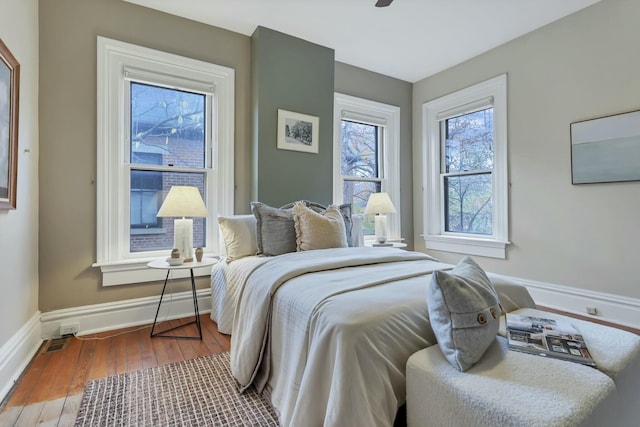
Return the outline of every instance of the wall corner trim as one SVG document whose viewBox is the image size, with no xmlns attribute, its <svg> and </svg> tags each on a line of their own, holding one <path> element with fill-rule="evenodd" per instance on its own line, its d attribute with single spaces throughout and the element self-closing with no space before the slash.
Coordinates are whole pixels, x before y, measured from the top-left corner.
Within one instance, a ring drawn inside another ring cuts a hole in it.
<svg viewBox="0 0 640 427">
<path fill-rule="evenodd" d="M 5 398 L 31 361 L 33 357 L 37 352 L 43 341 L 41 337 L 41 311 L 36 311 L 28 321 L 4 344 L 0 348 L 0 402 Z"/>
</svg>

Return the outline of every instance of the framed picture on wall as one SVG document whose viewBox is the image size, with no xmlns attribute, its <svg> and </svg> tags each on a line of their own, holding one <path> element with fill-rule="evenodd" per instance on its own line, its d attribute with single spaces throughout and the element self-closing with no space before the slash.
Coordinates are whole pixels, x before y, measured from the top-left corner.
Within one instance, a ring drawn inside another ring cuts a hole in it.
<svg viewBox="0 0 640 427">
<path fill-rule="evenodd" d="M 571 139 L 572 184 L 576 184 L 630 181 L 640 180 L 640 110 L 626 113 L 572 123 L 570 127 Z"/>
<path fill-rule="evenodd" d="M 19 89 L 19 64 L 4 42 L 0 38 L 0 209 L 16 209 L 17 154 L 18 144 L 18 111 Z"/>
<path fill-rule="evenodd" d="M 319 142 L 318 138 L 319 128 L 319 117 L 278 109 L 277 147 L 279 149 L 298 151 L 312 153 L 318 153 L 318 148 Z"/>
</svg>

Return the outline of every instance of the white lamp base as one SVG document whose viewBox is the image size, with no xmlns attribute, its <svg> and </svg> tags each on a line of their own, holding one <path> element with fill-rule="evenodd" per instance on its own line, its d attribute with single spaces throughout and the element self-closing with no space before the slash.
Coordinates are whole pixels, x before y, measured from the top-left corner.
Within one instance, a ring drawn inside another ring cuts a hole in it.
<svg viewBox="0 0 640 427">
<path fill-rule="evenodd" d="M 379 243 L 385 243 L 387 239 L 387 218 L 385 214 L 379 214 L 375 216 L 375 231 L 376 241 Z"/>
<path fill-rule="evenodd" d="M 174 222 L 174 248 L 177 248 L 180 252 L 180 256 L 184 258 L 184 262 L 193 262 L 193 219 L 176 219 Z"/>
</svg>

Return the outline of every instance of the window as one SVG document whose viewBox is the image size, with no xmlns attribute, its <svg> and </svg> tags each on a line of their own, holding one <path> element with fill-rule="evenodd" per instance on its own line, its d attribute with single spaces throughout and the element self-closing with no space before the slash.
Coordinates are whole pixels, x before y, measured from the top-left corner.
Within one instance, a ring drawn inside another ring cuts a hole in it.
<svg viewBox="0 0 640 427">
<path fill-rule="evenodd" d="M 425 126 L 425 151 L 427 155 L 425 182 L 425 239 L 427 248 L 476 255 L 505 258 L 505 249 L 508 242 L 508 216 L 506 75 L 502 75 L 490 80 L 423 104 L 423 115 Z"/>
<path fill-rule="evenodd" d="M 342 119 L 341 124 L 341 172 L 343 183 L 343 203 L 350 203 L 354 213 L 362 213 L 366 206 L 370 194 L 382 191 L 381 157 L 382 149 L 381 145 L 383 128 L 379 126 Z M 374 225 L 371 218 L 366 218 L 363 222 L 363 230 L 365 235 L 374 235 Z"/>
<path fill-rule="evenodd" d="M 363 214 L 370 194 L 383 191 L 388 193 L 398 212 L 389 216 L 389 234 L 391 239 L 400 238 L 400 200 L 399 167 L 399 108 L 342 94 L 336 94 L 334 103 L 335 121 L 334 150 L 334 202 L 339 203 L 351 203 L 353 214 Z M 373 237 L 374 233 L 373 218 L 365 217 L 363 225 L 364 234 Z"/>
<path fill-rule="evenodd" d="M 125 78 L 125 97 L 129 98 L 129 120 L 126 125 L 128 129 L 130 157 L 129 163 L 131 188 L 130 201 L 130 252 L 139 252 L 171 249 L 173 244 L 173 218 L 158 219 L 156 215 L 166 194 L 173 185 L 188 185 L 198 187 L 203 194 L 205 189 L 208 139 L 209 117 L 207 113 L 211 95 L 191 92 L 144 83 Z M 194 217 L 194 246 L 206 247 L 205 235 L 206 219 Z M 177 167 L 182 169 L 179 173 L 174 172 Z"/>
<path fill-rule="evenodd" d="M 442 191 L 444 196 L 444 231 L 482 235 L 492 235 L 492 207 L 493 133 L 493 106 L 482 110 L 446 119 L 441 121 L 441 149 L 444 154 L 441 158 Z"/>
<path fill-rule="evenodd" d="M 173 218 L 157 218 L 156 214 L 172 185 L 189 185 L 198 187 L 209 211 L 209 218 L 194 218 L 194 245 L 205 247 L 208 252 L 217 253 L 219 246 L 215 216 L 233 213 L 233 101 L 234 71 L 227 68 L 100 37 L 98 41 L 98 164 L 97 265 L 102 268 L 104 286 L 153 280 L 154 272 L 146 269 L 146 261 L 168 254 L 173 245 Z"/>
</svg>

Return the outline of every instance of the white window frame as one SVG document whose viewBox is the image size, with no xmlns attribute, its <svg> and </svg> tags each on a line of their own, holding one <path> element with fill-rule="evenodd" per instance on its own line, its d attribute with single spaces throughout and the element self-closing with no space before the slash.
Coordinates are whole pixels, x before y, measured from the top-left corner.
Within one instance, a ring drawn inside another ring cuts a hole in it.
<svg viewBox="0 0 640 427">
<path fill-rule="evenodd" d="M 169 251 L 152 251 L 133 253 L 129 250 L 130 211 L 129 206 L 130 189 L 129 176 L 130 169 L 129 158 L 128 99 L 127 94 L 130 79 L 166 87 L 187 88 L 207 95 L 209 120 L 214 131 L 209 133 L 206 158 L 205 177 L 206 197 L 209 214 L 206 223 L 206 250 L 208 255 L 218 255 L 221 247 L 216 219 L 217 215 L 229 215 L 233 213 L 234 191 L 234 87 L 235 70 L 229 68 L 98 36 L 97 44 L 97 242 L 95 267 L 100 267 L 103 275 L 102 285 L 106 286 L 153 281 L 163 279 L 165 272 L 147 268 L 146 264 L 151 260 L 163 256 L 168 256 Z M 194 269 L 195 275 L 209 275 L 210 269 Z M 188 276 L 188 270 L 180 270 L 184 276 Z M 198 169 L 193 172 L 204 172 Z"/>
<path fill-rule="evenodd" d="M 424 189 L 424 238 L 427 249 L 437 250 L 505 259 L 508 241 L 508 196 L 507 131 L 507 75 L 504 74 L 491 79 L 423 104 L 423 122 L 424 126 L 423 151 L 426 155 L 423 179 Z M 441 120 L 478 110 L 481 106 L 493 104 L 494 134 L 494 168 L 492 172 L 492 198 L 493 220 L 491 236 L 469 235 L 444 231 L 444 196 L 441 183 Z"/>
<path fill-rule="evenodd" d="M 358 122 L 380 126 L 382 130 L 381 163 L 381 191 L 387 192 L 396 210 L 395 214 L 388 215 L 389 240 L 401 239 L 400 167 L 400 108 L 395 106 L 339 93 L 334 93 L 334 152 L 333 165 L 334 183 L 333 196 L 334 202 L 339 204 L 343 203 L 343 187 L 344 183 L 341 168 L 341 120 L 346 119 Z M 374 240 L 376 236 L 365 236 L 365 241 Z"/>
</svg>

